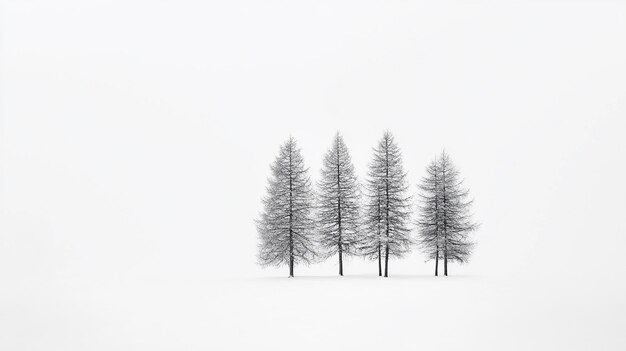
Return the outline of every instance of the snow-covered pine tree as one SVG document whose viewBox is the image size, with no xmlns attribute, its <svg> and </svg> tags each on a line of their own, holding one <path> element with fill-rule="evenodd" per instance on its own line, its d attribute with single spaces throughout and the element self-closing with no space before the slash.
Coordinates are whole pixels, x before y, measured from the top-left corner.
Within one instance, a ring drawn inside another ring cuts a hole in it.
<svg viewBox="0 0 626 351">
<path fill-rule="evenodd" d="M 426 172 L 426 176 L 422 178 L 421 184 L 419 186 L 419 194 L 420 200 L 419 213 L 417 223 L 419 229 L 418 236 L 418 243 L 428 260 L 435 259 L 435 276 L 438 276 L 438 270 L 439 260 L 441 253 L 442 240 L 440 235 L 441 226 L 439 214 L 440 196 L 439 198 L 441 185 L 439 163 L 435 160 L 428 165 Z"/>
<path fill-rule="evenodd" d="M 438 259 L 443 258 L 444 262 L 444 275 L 448 276 L 448 261 L 467 262 L 472 251 L 473 243 L 469 241 L 469 233 L 475 230 L 478 226 L 471 220 L 470 208 L 473 200 L 468 199 L 469 191 L 463 187 L 463 183 L 456 168 L 451 161 L 448 155 L 443 151 L 440 157 L 433 162 L 427 169 L 427 176 L 423 179 L 420 187 L 422 202 L 421 211 L 418 222 L 420 229 L 420 244 L 430 259 L 436 259 L 435 273 L 437 276 Z"/>
<path fill-rule="evenodd" d="M 271 168 L 272 173 L 267 190 L 267 195 L 263 200 L 264 210 L 257 222 L 257 228 L 260 238 L 258 260 L 261 265 L 265 266 L 269 265 L 278 266 L 285 264 L 289 265 L 289 276 L 294 277 L 294 265 L 300 263 L 310 263 L 317 255 L 315 251 L 314 241 L 313 194 L 310 180 L 300 151 L 293 137 L 290 137 L 280 148 L 279 154 Z"/>
<path fill-rule="evenodd" d="M 468 260 L 473 248 L 473 243 L 469 241 L 468 235 L 477 228 L 477 224 L 474 223 L 471 218 L 470 208 L 473 200 L 469 199 L 469 190 L 463 187 L 463 182 L 459 175 L 458 171 L 445 151 L 442 152 L 439 163 L 441 178 L 441 225 L 443 237 L 443 245 L 444 275 L 448 276 L 448 260 L 464 263 Z"/>
<path fill-rule="evenodd" d="M 381 257 L 384 253 L 385 267 L 384 277 L 388 276 L 389 256 L 401 257 L 410 250 L 411 239 L 409 226 L 410 210 L 410 198 L 406 195 L 408 188 L 406 180 L 406 174 L 403 169 L 400 151 L 391 134 L 388 130 L 374 150 L 374 157 L 370 164 L 367 183 L 368 197 L 365 219 L 366 238 L 365 243 L 362 247 L 362 252 L 365 256 L 379 259 L 379 275 L 381 275 Z"/>
<path fill-rule="evenodd" d="M 338 255 L 339 269 L 339 275 L 343 276 L 343 255 L 357 255 L 358 243 L 359 215 L 360 198 L 359 187 L 350 155 L 341 135 L 337 133 L 334 139 L 332 146 L 325 155 L 321 172 L 321 178 L 318 184 L 318 221 L 319 241 L 327 257 Z"/>
</svg>

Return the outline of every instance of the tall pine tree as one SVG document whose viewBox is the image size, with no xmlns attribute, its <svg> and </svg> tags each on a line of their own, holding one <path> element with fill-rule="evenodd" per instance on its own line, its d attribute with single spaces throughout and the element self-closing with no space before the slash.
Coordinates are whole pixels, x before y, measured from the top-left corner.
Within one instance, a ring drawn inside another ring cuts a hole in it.
<svg viewBox="0 0 626 351">
<path fill-rule="evenodd" d="M 343 276 L 343 255 L 354 255 L 358 252 L 359 206 L 360 198 L 359 187 L 350 155 L 341 135 L 337 133 L 331 147 L 324 157 L 320 180 L 318 184 L 319 191 L 318 196 L 318 219 L 319 241 L 327 257 L 338 255 L 339 275 Z"/>
<path fill-rule="evenodd" d="M 418 243 L 428 260 L 435 260 L 435 276 L 438 276 L 439 259 L 441 258 L 442 246 L 440 214 L 440 190 L 441 184 L 439 166 L 437 160 L 433 160 L 428 166 L 426 170 L 426 176 L 422 178 L 421 184 L 419 186 L 419 195 L 420 199 L 419 214 L 417 223 L 419 230 L 419 234 Z"/>
<path fill-rule="evenodd" d="M 438 264 L 440 258 L 444 260 L 444 275 L 448 276 L 448 261 L 467 262 L 472 251 L 473 244 L 469 239 L 469 233 L 475 230 L 478 226 L 471 219 L 470 209 L 472 201 L 469 197 L 469 191 L 464 187 L 458 171 L 444 150 L 440 157 L 431 163 L 427 169 L 427 175 L 422 180 L 420 187 L 421 207 L 418 221 L 419 231 L 419 243 L 429 259 L 435 259 L 435 275 L 438 275 Z"/>
<path fill-rule="evenodd" d="M 375 149 L 373 159 L 370 164 L 367 186 L 368 196 L 365 218 L 366 239 L 361 251 L 366 257 L 378 259 L 379 263 L 379 275 L 382 274 L 381 262 L 383 255 L 385 263 L 384 276 L 388 276 L 389 257 L 401 257 L 410 250 L 411 239 L 409 226 L 410 210 L 410 199 L 407 195 L 408 186 L 402 164 L 401 153 L 391 133 L 387 130 Z"/>
<path fill-rule="evenodd" d="M 294 276 L 294 265 L 300 263 L 310 263 L 316 256 L 313 238 L 314 232 L 314 220 L 312 216 L 313 204 L 313 196 L 311 184 L 303 159 L 294 139 L 290 137 L 280 148 L 279 154 L 271 168 L 272 173 L 267 190 L 267 195 L 263 200 L 264 210 L 260 218 L 257 222 L 257 228 L 260 238 L 258 260 L 261 265 L 289 265 L 289 277 Z"/>
</svg>

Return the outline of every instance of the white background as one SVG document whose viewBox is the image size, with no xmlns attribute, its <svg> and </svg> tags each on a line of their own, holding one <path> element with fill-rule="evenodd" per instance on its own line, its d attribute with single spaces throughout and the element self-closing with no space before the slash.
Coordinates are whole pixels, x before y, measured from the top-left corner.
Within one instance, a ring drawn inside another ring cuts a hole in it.
<svg viewBox="0 0 626 351">
<path fill-rule="evenodd" d="M 626 157 L 626 3 L 621 1 L 302 1 L 6 1 L 1 4 L 0 237 L 0 350 L 330 349 L 344 347 L 408 349 L 626 349 L 626 266 L 622 258 L 626 241 Z M 386 129 L 392 131 L 402 151 L 413 194 L 428 162 L 445 148 L 458 166 L 475 200 L 474 215 L 483 224 L 474 237 L 478 244 L 470 264 L 450 266 L 451 277 L 432 278 L 433 265 L 416 250 L 403 260 L 390 261 L 390 279 L 377 278 L 377 264 L 353 258 L 345 264 L 346 277 L 337 278 L 334 259 L 311 267 L 296 267 L 296 279 L 287 279 L 287 268 L 262 269 L 255 264 L 257 236 L 253 220 L 259 213 L 270 167 L 281 143 L 291 134 L 298 140 L 314 181 L 335 132 L 342 131 L 360 176 L 364 176 L 373 147 Z"/>
</svg>

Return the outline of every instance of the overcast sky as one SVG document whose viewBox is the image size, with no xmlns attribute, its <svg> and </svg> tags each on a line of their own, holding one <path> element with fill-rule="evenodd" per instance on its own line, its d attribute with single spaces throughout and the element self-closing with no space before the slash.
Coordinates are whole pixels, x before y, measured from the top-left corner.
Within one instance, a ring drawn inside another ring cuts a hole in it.
<svg viewBox="0 0 626 351">
<path fill-rule="evenodd" d="M 285 275 L 283 270 L 261 270 L 255 263 L 257 237 L 253 220 L 259 213 L 269 171 L 281 143 L 291 135 L 297 139 L 314 180 L 318 178 L 322 157 L 337 130 L 343 133 L 361 179 L 365 175 L 372 148 L 387 128 L 393 133 L 402 151 L 413 194 L 428 162 L 445 148 L 458 166 L 475 200 L 474 213 L 482 228 L 474 235 L 478 245 L 470 265 L 452 268 L 461 274 L 596 274 L 625 275 L 626 267 L 619 262 L 626 240 L 625 212 L 626 146 L 626 3 L 615 1 L 187 1 L 8 1 L 2 5 L 1 72 L 0 278 L 5 282 L 128 277 Z M 404 274 L 431 274 L 432 268 L 417 251 L 403 261 L 391 264 Z M 335 274 L 334 262 L 311 268 L 310 273 Z M 373 273 L 374 265 L 356 261 L 346 269 Z"/>
</svg>

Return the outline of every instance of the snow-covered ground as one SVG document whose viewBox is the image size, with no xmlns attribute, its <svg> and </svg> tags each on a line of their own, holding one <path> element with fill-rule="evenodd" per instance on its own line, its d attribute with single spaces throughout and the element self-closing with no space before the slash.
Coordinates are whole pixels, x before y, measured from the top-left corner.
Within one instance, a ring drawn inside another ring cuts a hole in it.
<svg viewBox="0 0 626 351">
<path fill-rule="evenodd" d="M 422 275 L 398 275 L 385 279 L 362 274 L 340 278 L 328 276 L 276 277 L 151 281 L 122 281 L 92 284 L 59 281 L 53 286 L 29 286 L 17 291 L 3 289 L 0 296 L 5 303 L 2 309 L 0 343 L 7 350 L 203 350 L 211 349 L 274 350 L 381 349 L 409 350 L 420 349 L 455 350 L 461 349 L 482 350 L 620 350 L 625 346 L 623 292 L 608 288 L 603 281 L 584 276 L 578 280 L 546 279 L 517 279 L 480 276 L 453 276 L 445 278 Z"/>
<path fill-rule="evenodd" d="M 622 260 L 626 243 L 626 155 L 626 3 L 622 1 L 482 0 L 385 1 L 371 0 L 92 0 L 2 0 L 0 59 L 0 351 L 167 350 L 448 350 L 626 350 L 626 265 Z M 334 260 L 295 269 L 296 278 L 288 279 L 286 267 L 262 269 L 255 264 L 257 236 L 253 219 L 258 217 L 271 163 L 289 134 L 297 140 L 314 182 L 318 179 L 323 156 L 337 130 L 341 131 L 360 179 L 365 176 L 374 145 L 388 128 L 401 149 L 413 196 L 428 162 L 445 148 L 460 171 L 474 199 L 474 218 L 482 225 L 475 234 L 476 250 L 467 266 L 450 265 L 450 277 L 433 277 L 433 265 L 418 251 L 391 262 L 389 279 L 378 278 L 375 263 L 350 258 L 340 279 Z"/>
</svg>

